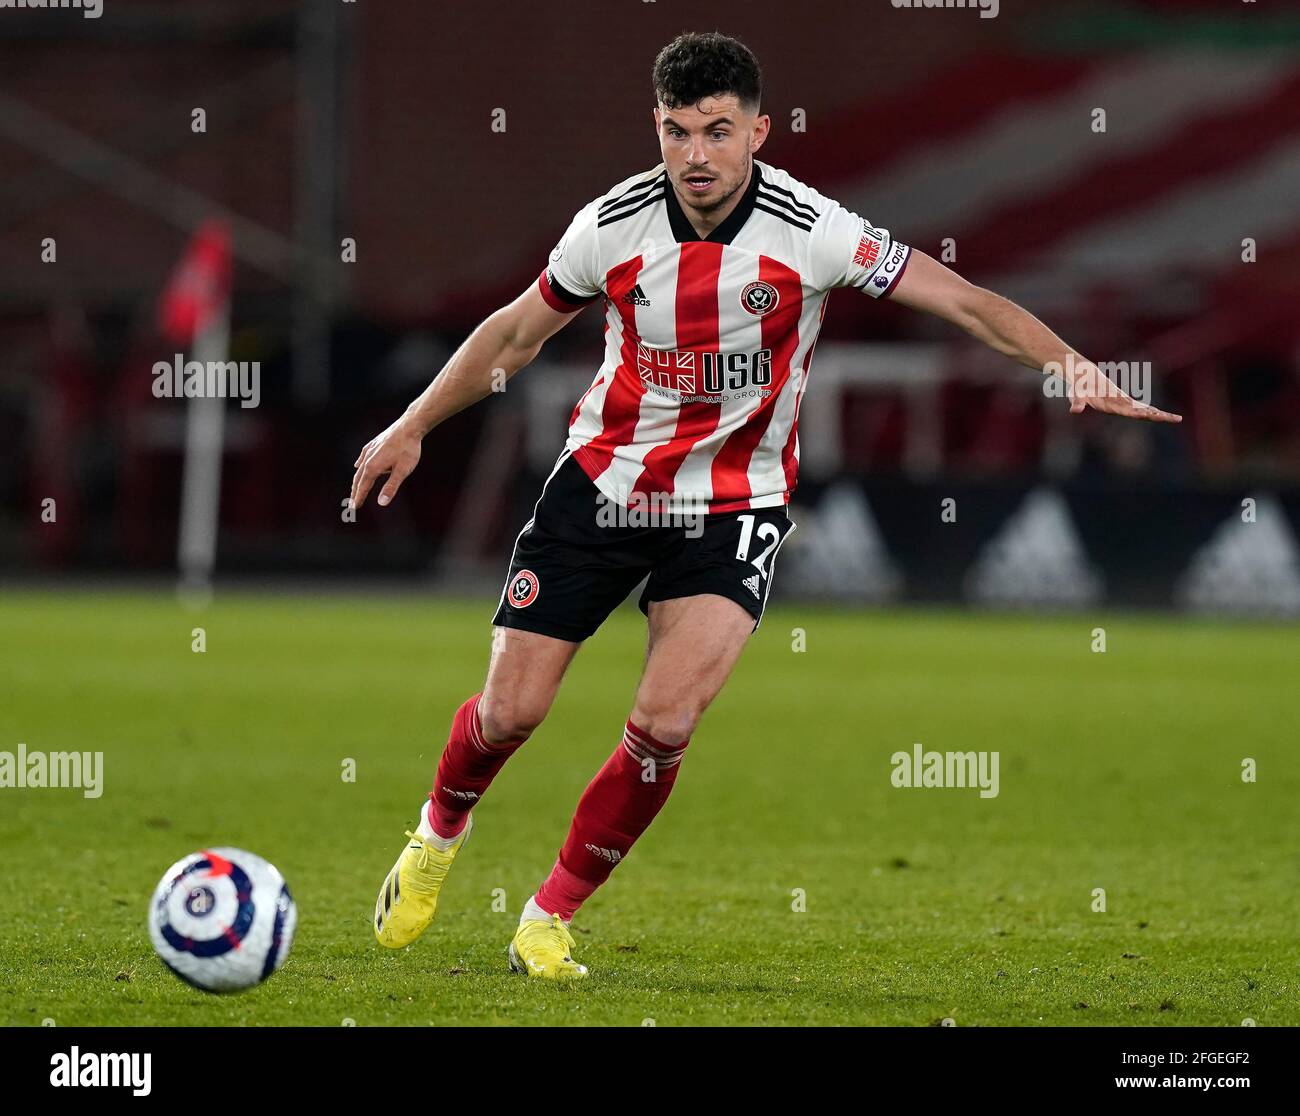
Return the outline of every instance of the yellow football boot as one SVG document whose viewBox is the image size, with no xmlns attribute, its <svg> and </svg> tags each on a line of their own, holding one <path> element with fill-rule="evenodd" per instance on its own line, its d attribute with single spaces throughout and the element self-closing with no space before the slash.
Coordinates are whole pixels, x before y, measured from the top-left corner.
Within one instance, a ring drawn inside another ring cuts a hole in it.
<svg viewBox="0 0 1300 1116">
<path fill-rule="evenodd" d="M 561 981 L 587 977 L 587 968 L 573 960 L 571 953 L 576 941 L 558 915 L 553 915 L 550 920 L 530 919 L 521 922 L 509 947 L 510 966 L 513 971 L 526 973 L 530 976 L 555 981 Z"/>
<path fill-rule="evenodd" d="M 445 852 L 424 840 L 418 833 L 407 831 L 408 843 L 385 880 L 376 902 L 374 927 L 376 939 L 383 946 L 396 949 L 409 945 L 425 930 L 435 915 L 438 896 L 449 869 L 457 854 L 468 840 L 473 824 L 472 814 L 454 845 Z"/>
</svg>

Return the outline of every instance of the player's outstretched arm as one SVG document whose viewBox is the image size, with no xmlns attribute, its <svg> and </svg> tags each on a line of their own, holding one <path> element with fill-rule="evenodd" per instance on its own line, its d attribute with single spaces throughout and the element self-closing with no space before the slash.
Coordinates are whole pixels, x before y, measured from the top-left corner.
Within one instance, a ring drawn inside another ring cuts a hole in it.
<svg viewBox="0 0 1300 1116">
<path fill-rule="evenodd" d="M 1159 422 L 1179 423 L 1182 418 L 1133 399 L 1103 374 L 1097 366 L 1074 351 L 1033 315 L 1004 297 L 970 283 L 928 255 L 913 249 L 906 269 L 890 297 L 895 302 L 932 313 L 956 325 L 995 350 L 1045 374 L 1059 374 L 1066 381 L 1071 413 L 1080 413 L 1088 407 L 1113 414 Z"/>
<path fill-rule="evenodd" d="M 428 387 L 390 427 L 366 444 L 356 459 L 351 494 L 352 506 L 361 507 L 375 482 L 386 474 L 389 478 L 380 491 L 377 503 L 386 506 L 419 462 L 422 438 L 441 422 L 486 396 L 533 360 L 546 340 L 574 318 L 579 311 L 563 313 L 551 308 L 533 285 L 512 303 L 495 312 L 475 329 Z"/>
</svg>

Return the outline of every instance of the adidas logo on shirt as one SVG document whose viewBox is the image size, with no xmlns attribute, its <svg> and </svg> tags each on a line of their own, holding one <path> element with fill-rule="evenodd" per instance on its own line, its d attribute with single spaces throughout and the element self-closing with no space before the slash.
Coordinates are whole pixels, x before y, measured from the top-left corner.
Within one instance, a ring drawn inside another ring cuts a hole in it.
<svg viewBox="0 0 1300 1116">
<path fill-rule="evenodd" d="M 760 599 L 759 580 L 759 576 L 757 573 L 743 580 L 742 584 L 753 593 L 756 599 Z"/>
<path fill-rule="evenodd" d="M 623 297 L 622 302 L 626 304 L 648 307 L 650 306 L 650 301 L 639 282 Z"/>
</svg>

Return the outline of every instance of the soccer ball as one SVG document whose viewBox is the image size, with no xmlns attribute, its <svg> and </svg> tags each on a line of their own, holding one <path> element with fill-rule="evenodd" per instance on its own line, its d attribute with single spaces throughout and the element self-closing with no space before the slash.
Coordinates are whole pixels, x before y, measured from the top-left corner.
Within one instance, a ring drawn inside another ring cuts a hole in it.
<svg viewBox="0 0 1300 1116">
<path fill-rule="evenodd" d="M 182 980 L 198 989 L 211 992 L 231 992 L 249 988 L 266 979 L 284 963 L 292 945 L 298 912 L 283 877 L 271 863 L 242 849 L 224 847 L 193 852 L 169 868 L 156 887 L 149 907 L 148 922 L 151 941 L 161 960 Z"/>
</svg>

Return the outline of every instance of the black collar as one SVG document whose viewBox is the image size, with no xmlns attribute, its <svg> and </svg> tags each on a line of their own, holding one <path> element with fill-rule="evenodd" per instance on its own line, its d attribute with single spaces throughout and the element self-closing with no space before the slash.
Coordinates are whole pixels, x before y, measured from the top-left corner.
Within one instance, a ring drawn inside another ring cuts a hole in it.
<svg viewBox="0 0 1300 1116">
<path fill-rule="evenodd" d="M 750 180 L 743 196 L 733 211 L 705 238 L 700 237 L 682 210 L 673 185 L 669 180 L 665 194 L 665 203 L 669 222 L 676 241 L 680 243 L 705 241 L 726 244 L 731 243 L 744 225 L 754 209 L 761 177 L 757 161 L 752 161 Z"/>
</svg>

